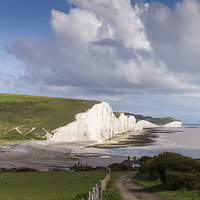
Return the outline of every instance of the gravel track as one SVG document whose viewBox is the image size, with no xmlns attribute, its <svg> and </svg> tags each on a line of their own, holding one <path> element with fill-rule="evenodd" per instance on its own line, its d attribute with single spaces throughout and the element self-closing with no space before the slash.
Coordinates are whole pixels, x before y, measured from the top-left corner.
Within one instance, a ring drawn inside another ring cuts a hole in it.
<svg viewBox="0 0 200 200">
<path fill-rule="evenodd" d="M 123 200 L 166 200 L 168 199 L 158 196 L 147 189 L 137 184 L 132 181 L 133 175 L 134 177 L 137 172 L 132 172 L 132 173 L 124 175 L 121 176 L 117 178 L 115 182 L 115 186 L 117 187 L 121 194 L 123 198 Z"/>
</svg>

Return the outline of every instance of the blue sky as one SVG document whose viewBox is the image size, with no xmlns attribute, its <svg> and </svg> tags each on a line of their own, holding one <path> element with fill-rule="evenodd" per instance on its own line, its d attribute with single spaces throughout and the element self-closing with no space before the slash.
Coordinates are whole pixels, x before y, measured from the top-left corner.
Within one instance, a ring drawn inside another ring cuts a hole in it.
<svg viewBox="0 0 200 200">
<path fill-rule="evenodd" d="M 127 0 L 28 0 L 0 0 L 0 22 L 1 26 L 0 49 L 0 92 L 5 93 L 52 96 L 89 99 L 105 101 L 112 106 L 114 111 L 128 112 L 159 117 L 172 116 L 181 120 L 185 123 L 200 123 L 200 66 L 200 48 L 200 0 L 190 0 L 176 1 L 172 0 L 164 1 L 136 0 L 131 3 Z"/>
<path fill-rule="evenodd" d="M 160 3 L 165 5 L 166 6 L 167 6 L 172 9 L 172 7 L 173 9 L 175 5 L 177 1 L 178 0 L 158 0 L 160 1 L 153 0 L 155 1 L 150 0 L 146 0 L 142 2 L 147 3 L 156 2 L 160 2 Z"/>
</svg>

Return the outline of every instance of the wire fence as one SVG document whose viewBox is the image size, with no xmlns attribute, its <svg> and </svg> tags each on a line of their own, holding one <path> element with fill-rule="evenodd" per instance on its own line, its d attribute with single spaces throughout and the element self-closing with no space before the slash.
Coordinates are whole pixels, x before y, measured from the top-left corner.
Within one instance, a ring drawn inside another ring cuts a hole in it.
<svg viewBox="0 0 200 200">
<path fill-rule="evenodd" d="M 145 175 L 140 174 L 137 179 L 141 182 L 145 183 L 146 186 L 148 186 L 148 188 L 154 192 L 166 192 L 170 193 L 170 195 L 173 199 L 196 200 L 200 200 L 200 186 L 194 182 L 190 184 L 181 184 L 177 182 L 167 181 L 164 182 L 159 179 L 154 179 L 154 177 L 150 177 L 147 181 Z"/>
<path fill-rule="evenodd" d="M 89 191 L 88 199 L 86 200 L 101 200 L 102 198 L 103 191 L 107 189 L 106 188 L 110 179 L 111 175 L 111 170 L 109 167 L 108 171 L 109 169 L 109 172 L 104 179 L 99 181 L 95 186 L 96 187 L 93 187 L 92 191 L 93 192 Z"/>
</svg>

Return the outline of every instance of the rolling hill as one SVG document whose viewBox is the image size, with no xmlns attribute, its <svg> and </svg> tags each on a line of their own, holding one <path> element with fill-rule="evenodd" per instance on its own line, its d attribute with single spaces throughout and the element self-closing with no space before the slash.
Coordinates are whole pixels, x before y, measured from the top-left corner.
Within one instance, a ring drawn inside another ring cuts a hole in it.
<svg viewBox="0 0 200 200">
<path fill-rule="evenodd" d="M 71 122 L 75 120 L 75 115 L 78 113 L 84 112 L 91 108 L 96 104 L 101 103 L 97 101 L 91 101 L 74 99 L 62 98 L 46 97 L 36 96 L 20 95 L 4 94 L 0 94 L 0 140 L 17 140 L 46 139 L 45 136 L 47 133 L 52 134 L 52 131 Z"/>
<path fill-rule="evenodd" d="M 36 96 L 20 95 L 6 94 L 0 94 L 0 140 L 45 140 L 56 134 L 55 132 L 62 127 L 64 127 L 75 120 L 75 116 L 79 113 L 84 113 L 93 107 L 97 104 L 103 103 L 99 101 L 92 101 L 75 99 L 63 98 L 48 97 Z M 127 121 L 128 122 L 127 127 L 134 126 L 136 122 L 131 122 L 130 119 L 133 120 L 130 116 L 134 116 L 138 120 L 145 120 L 150 122 L 154 124 L 163 125 L 177 120 L 171 117 L 161 118 L 153 118 L 149 116 L 145 117 L 141 115 L 136 115 L 128 113 L 125 113 L 125 118 L 121 118 L 121 113 L 114 113 L 116 120 L 111 116 L 113 115 L 112 108 L 108 104 L 104 104 L 101 108 L 102 110 L 95 110 L 92 116 L 90 112 L 90 123 L 86 122 L 89 120 L 88 116 L 85 122 L 79 121 L 81 124 L 85 123 L 84 127 L 80 126 L 74 127 L 77 131 L 77 127 L 81 128 L 80 133 L 81 131 L 83 135 L 86 134 L 86 136 L 89 132 L 96 133 L 96 129 L 95 130 L 89 128 L 89 124 L 91 127 L 96 128 L 101 124 L 100 121 L 103 120 L 102 123 L 109 126 L 106 126 L 100 131 L 102 136 L 103 130 L 107 136 L 108 132 L 112 135 L 113 133 L 112 129 L 116 131 L 117 130 L 123 132 L 125 132 L 118 127 L 124 126 L 124 122 Z M 101 118 L 96 119 L 96 118 L 97 114 Z M 88 128 L 84 133 L 83 129 Z M 94 117 L 95 119 L 98 121 L 94 121 Z M 73 132 L 72 135 L 76 133 Z"/>
</svg>

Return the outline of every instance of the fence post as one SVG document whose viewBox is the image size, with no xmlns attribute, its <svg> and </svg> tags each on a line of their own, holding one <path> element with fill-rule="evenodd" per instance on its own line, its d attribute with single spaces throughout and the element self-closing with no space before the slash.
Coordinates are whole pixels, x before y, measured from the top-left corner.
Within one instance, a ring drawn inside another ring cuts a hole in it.
<svg viewBox="0 0 200 200">
<path fill-rule="evenodd" d="M 100 179 L 99 184 L 99 199 L 102 200 L 102 196 L 104 196 L 102 194 L 103 190 L 102 185 L 102 181 Z"/>
<path fill-rule="evenodd" d="M 95 195 L 94 186 L 92 189 L 92 200 L 95 200 Z"/>
<path fill-rule="evenodd" d="M 183 191 L 183 197 L 184 199 L 184 194 L 185 184 L 184 182 Z"/>
<path fill-rule="evenodd" d="M 107 185 L 108 185 L 108 181 L 110 180 L 111 174 L 111 170 L 109 167 L 108 171 L 109 169 L 109 175 L 108 173 L 104 179 L 99 181 L 99 184 L 96 184 L 95 187 L 94 186 L 92 192 L 89 192 L 88 200 L 100 200 L 98 199 L 102 200 L 103 196 L 103 190 L 105 190 Z"/>
<path fill-rule="evenodd" d="M 89 190 L 89 193 L 88 200 L 91 200 L 91 192 Z"/>
<path fill-rule="evenodd" d="M 96 195 L 95 198 L 98 200 L 99 198 L 99 191 L 96 183 L 95 188 L 96 193 L 95 191 Z"/>
</svg>

